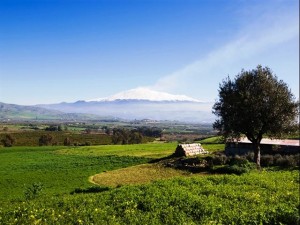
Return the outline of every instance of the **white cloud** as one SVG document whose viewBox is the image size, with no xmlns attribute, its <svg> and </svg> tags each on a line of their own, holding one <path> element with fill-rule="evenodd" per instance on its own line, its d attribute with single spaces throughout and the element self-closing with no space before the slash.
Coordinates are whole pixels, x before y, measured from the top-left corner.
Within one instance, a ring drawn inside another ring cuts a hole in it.
<svg viewBox="0 0 300 225">
<path fill-rule="evenodd" d="M 218 84 L 224 76 L 234 71 L 234 75 L 244 67 L 248 67 L 252 68 L 264 61 L 260 56 L 281 46 L 283 46 L 292 41 L 298 43 L 299 37 L 299 26 L 298 13 L 292 13 L 289 11 L 278 13 L 270 11 L 249 24 L 242 29 L 239 32 L 232 41 L 211 52 L 205 57 L 188 65 L 181 69 L 158 80 L 151 88 L 156 90 L 173 92 L 180 89 L 197 88 L 196 85 L 201 84 L 204 78 L 210 81 L 214 76 L 216 81 Z M 210 88 L 209 84 L 202 87 L 203 89 Z M 297 73 L 300 71 L 295 71 L 293 72 Z"/>
</svg>

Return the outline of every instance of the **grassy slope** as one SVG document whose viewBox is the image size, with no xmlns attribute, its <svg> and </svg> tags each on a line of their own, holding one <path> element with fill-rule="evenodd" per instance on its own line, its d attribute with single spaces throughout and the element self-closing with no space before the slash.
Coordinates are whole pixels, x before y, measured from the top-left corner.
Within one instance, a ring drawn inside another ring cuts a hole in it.
<svg viewBox="0 0 300 225">
<path fill-rule="evenodd" d="M 120 171 L 130 172 L 130 166 L 146 163 L 149 159 L 164 157 L 173 153 L 176 147 L 176 143 L 169 143 L 165 144 L 150 144 L 119 146 L 98 146 L 71 148 L 59 147 L 25 147 L 4 148 L 0 149 L 0 200 L 7 203 L 0 205 L 0 224 L 102 224 L 200 224 L 257 224 L 261 223 L 270 224 L 299 224 L 298 210 L 299 206 L 299 171 L 250 173 L 239 176 L 234 175 L 216 176 L 197 176 L 160 181 L 145 185 L 131 186 L 126 186 L 102 192 L 100 187 L 99 193 L 69 195 L 69 193 L 79 187 L 87 192 L 91 191 L 88 177 L 99 172 L 121 169 Z M 29 185 L 35 182 L 42 182 L 44 186 L 43 195 L 34 200 L 24 201 L 23 195 L 24 185 Z M 151 167 L 152 174 L 156 174 L 155 169 Z M 167 176 L 174 175 L 172 170 Z"/>
<path fill-rule="evenodd" d="M 0 148 L 0 199 L 7 199 L 22 198 L 25 188 L 35 182 L 41 182 L 44 186 L 45 192 L 50 194 L 59 193 L 68 193 L 78 187 L 87 187 L 90 185 L 87 180 L 91 176 L 106 171 L 123 168 L 134 165 L 145 163 L 150 160 L 165 157 L 170 155 L 174 152 L 177 145 L 176 143 L 150 143 L 152 144 L 128 145 L 107 145 L 79 147 L 62 147 L 58 146 L 52 147 L 22 147 Z M 181 173 L 170 170 L 170 176 L 177 175 Z M 221 148 L 223 147 L 215 144 L 215 148 Z M 209 146 L 214 148 L 214 145 Z"/>
<path fill-rule="evenodd" d="M 94 174 L 110 170 L 122 168 L 147 162 L 149 159 L 140 157 L 128 156 L 107 155 L 103 156 L 75 155 L 65 155 L 56 153 L 64 147 L 14 147 L 12 148 L 4 148 L 0 149 L 0 200 L 10 199 L 23 198 L 23 192 L 25 188 L 35 182 L 41 182 L 44 186 L 44 192 L 48 194 L 55 194 L 68 193 L 78 187 L 89 187 L 88 177 Z"/>
<path fill-rule="evenodd" d="M 40 197 L 36 201 L 34 200 L 15 205 L 9 205 L 4 208 L 0 206 L 0 223 L 25 224 L 299 224 L 299 216 L 298 212 L 299 202 L 298 186 L 299 182 L 299 171 L 285 172 L 266 172 L 245 174 L 241 176 L 230 175 L 218 176 L 204 176 L 189 178 L 180 178 L 164 181 L 155 182 L 151 184 L 136 186 L 126 186 L 98 193 L 69 195 L 47 198 Z"/>
<path fill-rule="evenodd" d="M 69 193 L 76 188 L 85 188 L 89 186 L 88 178 L 93 175 L 106 171 L 118 169 L 145 163 L 153 159 L 167 156 L 173 153 L 176 147 L 176 143 L 157 144 L 123 145 L 107 145 L 79 147 L 64 147 L 60 146 L 48 147 L 22 147 L 0 148 L 0 200 L 22 198 L 25 188 L 35 182 L 41 182 L 44 186 L 44 191 L 49 194 L 62 193 Z"/>
</svg>

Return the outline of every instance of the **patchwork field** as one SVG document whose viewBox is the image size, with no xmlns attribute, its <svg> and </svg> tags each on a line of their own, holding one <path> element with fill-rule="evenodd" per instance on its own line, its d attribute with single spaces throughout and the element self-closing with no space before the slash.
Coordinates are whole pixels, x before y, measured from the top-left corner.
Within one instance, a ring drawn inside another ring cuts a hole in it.
<svg viewBox="0 0 300 225">
<path fill-rule="evenodd" d="M 274 170 L 253 171 L 239 176 L 235 175 L 213 175 L 193 174 L 183 171 L 170 168 L 165 168 L 156 163 L 149 163 L 172 154 L 176 147 L 177 143 L 154 143 L 135 145 L 115 145 L 72 147 L 13 147 L 0 149 L 0 199 L 2 203 L 0 207 L 0 224 L 148 224 L 299 224 L 299 170 Z M 222 144 L 202 145 L 212 151 L 222 148 Z M 89 183 L 89 177 L 95 183 L 100 185 Z"/>
</svg>

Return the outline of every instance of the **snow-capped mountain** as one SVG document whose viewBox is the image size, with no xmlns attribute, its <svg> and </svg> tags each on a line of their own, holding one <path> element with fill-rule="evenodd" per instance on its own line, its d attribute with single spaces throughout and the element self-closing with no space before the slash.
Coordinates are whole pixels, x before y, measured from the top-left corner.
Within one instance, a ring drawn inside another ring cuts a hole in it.
<svg viewBox="0 0 300 225">
<path fill-rule="evenodd" d="M 100 98 L 96 99 L 88 100 L 88 102 L 96 101 L 98 102 L 109 101 L 132 100 L 156 101 L 181 101 L 196 102 L 200 102 L 199 100 L 183 95 L 175 95 L 163 92 L 155 91 L 148 88 L 145 88 L 142 87 L 133 89 L 121 92 L 106 98 Z"/>
<path fill-rule="evenodd" d="M 155 91 L 145 88 L 137 88 L 122 92 L 121 92 L 106 98 L 101 98 L 84 101 L 79 101 L 72 103 L 65 103 L 42 105 L 38 106 L 44 108 L 58 110 L 67 113 L 83 113 L 94 114 L 102 116 L 111 116 L 130 120 L 139 119 L 170 120 L 174 120 L 188 122 L 211 122 L 215 119 L 211 112 L 212 104 L 211 102 L 202 102 L 196 99 L 183 95 L 173 95 L 168 93 Z"/>
</svg>

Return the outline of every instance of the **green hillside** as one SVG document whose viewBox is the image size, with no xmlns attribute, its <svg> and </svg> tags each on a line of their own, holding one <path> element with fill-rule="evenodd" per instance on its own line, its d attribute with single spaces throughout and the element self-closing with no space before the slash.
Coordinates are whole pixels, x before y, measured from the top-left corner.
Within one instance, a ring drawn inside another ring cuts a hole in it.
<svg viewBox="0 0 300 225">
<path fill-rule="evenodd" d="M 51 110 L 33 106 L 25 106 L 13 104 L 9 104 L 3 103 L 0 102 L 0 120 L 4 121 L 11 120 L 23 121 L 26 120 L 33 120 L 37 121 L 46 120 L 61 120 L 66 121 L 83 120 L 81 121 L 88 120 L 98 120 L 109 119 L 106 117 L 102 117 L 95 115 L 91 114 L 71 113 L 65 113 L 55 110 Z"/>
</svg>

